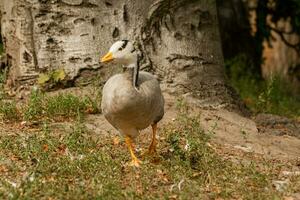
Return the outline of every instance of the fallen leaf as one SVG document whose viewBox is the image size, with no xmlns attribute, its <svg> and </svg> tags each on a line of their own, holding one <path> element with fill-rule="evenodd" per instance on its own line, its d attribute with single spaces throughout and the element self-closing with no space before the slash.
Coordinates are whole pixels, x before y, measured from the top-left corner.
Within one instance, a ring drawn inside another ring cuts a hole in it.
<svg viewBox="0 0 300 200">
<path fill-rule="evenodd" d="M 118 137 L 114 137 L 113 140 L 113 145 L 119 145 L 120 142 L 120 138 Z"/>
<path fill-rule="evenodd" d="M 178 196 L 176 195 L 173 195 L 169 196 L 169 199 L 174 200 L 172 199 L 177 199 Z"/>
<path fill-rule="evenodd" d="M 50 149 L 49 148 L 47 144 L 44 144 L 43 147 L 43 151 L 46 152 Z"/>
<path fill-rule="evenodd" d="M 4 173 L 8 171 L 7 167 L 3 165 L 0 165 L 0 173 Z"/>
</svg>

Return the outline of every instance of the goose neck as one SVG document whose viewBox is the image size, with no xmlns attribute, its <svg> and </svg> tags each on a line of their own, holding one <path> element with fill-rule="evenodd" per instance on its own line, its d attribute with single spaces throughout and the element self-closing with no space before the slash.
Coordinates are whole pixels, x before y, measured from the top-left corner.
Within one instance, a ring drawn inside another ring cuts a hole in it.
<svg viewBox="0 0 300 200">
<path fill-rule="evenodd" d="M 132 83 L 133 87 L 138 88 L 138 84 L 139 72 L 139 65 L 137 61 L 137 64 L 129 64 L 131 65 L 127 66 L 127 70 L 126 70 L 128 74 L 129 79 Z"/>
</svg>

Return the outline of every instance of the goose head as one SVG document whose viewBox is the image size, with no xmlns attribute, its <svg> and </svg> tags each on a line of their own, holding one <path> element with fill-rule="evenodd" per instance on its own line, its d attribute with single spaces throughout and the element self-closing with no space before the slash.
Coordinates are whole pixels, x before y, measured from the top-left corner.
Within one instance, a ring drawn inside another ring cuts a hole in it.
<svg viewBox="0 0 300 200">
<path fill-rule="evenodd" d="M 107 54 L 102 57 L 101 60 L 102 63 L 114 61 L 127 67 L 130 68 L 135 66 L 137 62 L 137 54 L 135 49 L 133 45 L 130 41 L 126 40 L 122 40 L 114 43 L 110 48 Z"/>
</svg>

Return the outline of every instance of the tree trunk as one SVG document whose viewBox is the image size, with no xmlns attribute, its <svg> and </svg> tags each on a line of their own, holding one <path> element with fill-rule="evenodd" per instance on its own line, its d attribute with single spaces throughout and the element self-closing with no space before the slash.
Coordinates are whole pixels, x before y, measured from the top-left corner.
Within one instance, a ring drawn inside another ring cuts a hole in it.
<svg viewBox="0 0 300 200">
<path fill-rule="evenodd" d="M 260 60 L 255 58 L 256 54 L 256 48 L 258 48 L 252 35 L 251 34 L 251 28 L 249 20 L 249 11 L 247 10 L 247 6 L 245 2 L 241 0 L 217 0 L 219 18 L 220 22 L 220 30 L 222 30 L 221 36 L 224 55 L 224 59 L 231 59 L 240 54 L 245 54 L 254 60 Z M 256 63 L 259 65 L 256 67 L 260 68 L 261 63 Z M 259 72 L 260 70 L 255 71 Z"/>
<path fill-rule="evenodd" d="M 218 23 L 216 4 L 216 0 L 134 0 L 130 1 L 122 0 L 28 0 L 2 0 L 1 8 L 3 12 L 2 23 L 2 31 L 7 57 L 9 61 L 9 78 L 12 85 L 17 86 L 33 82 L 40 72 L 63 68 L 67 74 L 69 79 L 76 83 L 84 77 L 88 78 L 96 73 L 88 73 L 98 69 L 102 79 L 106 81 L 108 68 L 99 64 L 99 56 L 104 54 L 114 41 L 127 38 L 136 41 L 136 46 L 140 50 L 142 59 L 142 69 L 154 72 L 161 80 L 164 90 L 175 95 L 183 95 L 200 106 L 218 108 L 223 107 L 241 109 L 240 104 L 236 95 L 230 87 L 226 85 Z"/>
</svg>

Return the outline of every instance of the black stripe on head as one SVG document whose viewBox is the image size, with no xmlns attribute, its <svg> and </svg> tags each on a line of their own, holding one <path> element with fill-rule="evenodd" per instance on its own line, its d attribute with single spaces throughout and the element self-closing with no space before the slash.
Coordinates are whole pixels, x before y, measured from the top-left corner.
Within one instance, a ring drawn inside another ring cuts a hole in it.
<svg viewBox="0 0 300 200">
<path fill-rule="evenodd" d="M 127 45 L 129 41 L 130 40 L 122 40 L 123 44 L 122 45 L 119 49 L 120 51 L 124 49 Z"/>
</svg>

